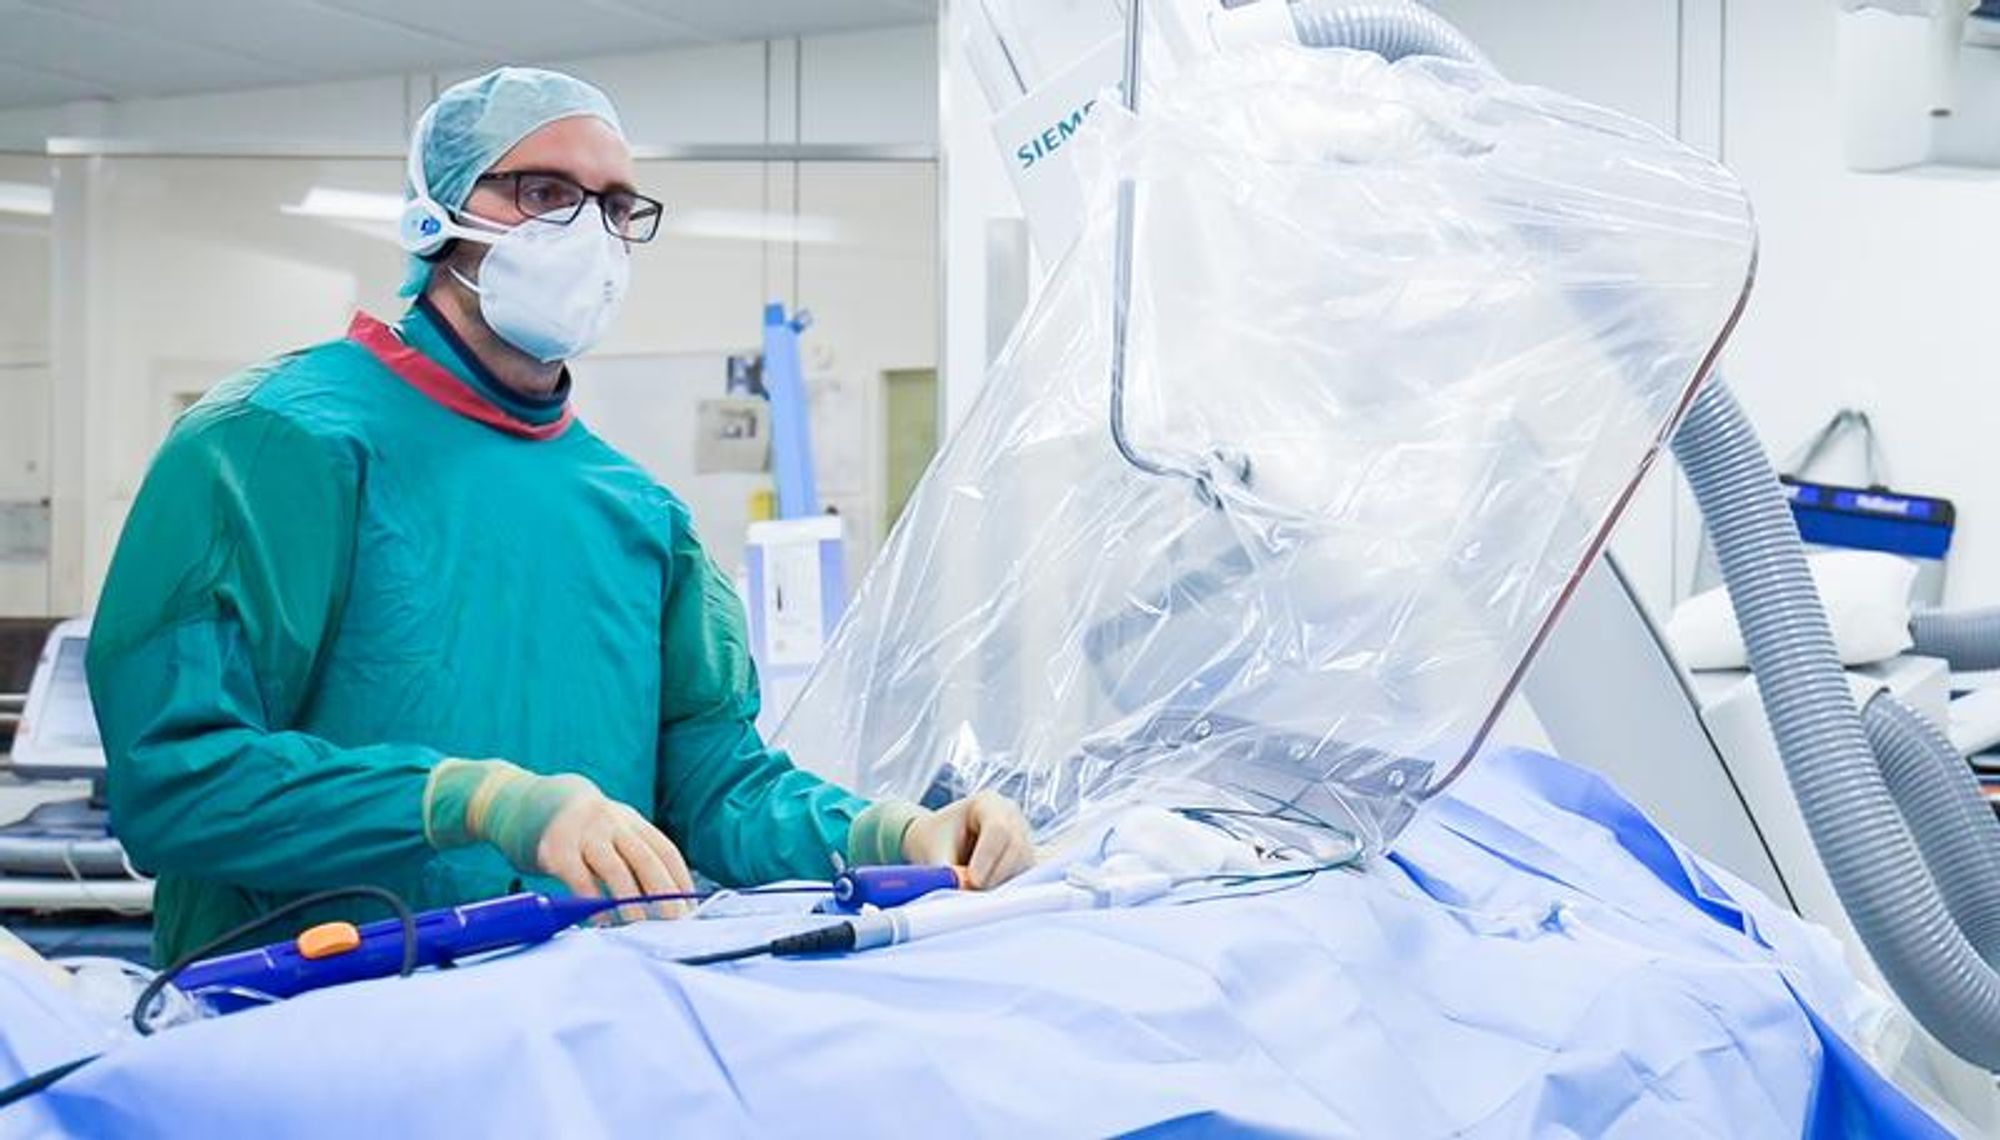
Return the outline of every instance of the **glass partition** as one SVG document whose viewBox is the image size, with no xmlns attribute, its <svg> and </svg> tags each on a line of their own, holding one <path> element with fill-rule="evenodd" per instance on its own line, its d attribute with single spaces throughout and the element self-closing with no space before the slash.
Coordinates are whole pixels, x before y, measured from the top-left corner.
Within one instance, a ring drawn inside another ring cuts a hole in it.
<svg viewBox="0 0 2000 1140">
<path fill-rule="evenodd" d="M 0 409 L 0 518 L 0 618 L 46 616 L 50 605 L 50 547 L 51 269 L 52 181 L 49 160 L 38 154 L 0 154 Z"/>
</svg>

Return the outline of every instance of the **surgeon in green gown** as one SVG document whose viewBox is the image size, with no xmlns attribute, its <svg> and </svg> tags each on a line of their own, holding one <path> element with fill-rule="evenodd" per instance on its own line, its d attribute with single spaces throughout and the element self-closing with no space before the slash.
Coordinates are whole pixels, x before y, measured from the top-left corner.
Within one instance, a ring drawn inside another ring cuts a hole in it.
<svg viewBox="0 0 2000 1140">
<path fill-rule="evenodd" d="M 869 802 L 795 767 L 757 733 L 758 690 L 737 595 L 699 546 L 686 506 L 570 415 L 565 360 L 588 348 L 617 310 L 632 253 L 657 230 L 659 206 L 635 190 L 632 162 L 613 108 L 596 88 L 555 72 L 507 67 L 446 90 L 416 128 L 403 233 L 413 304 L 393 326 L 359 315 L 347 336 L 268 361 L 222 383 L 175 424 L 134 503 L 94 619 L 88 673 L 107 754 L 112 821 L 134 862 L 157 873 L 155 957 L 165 962 L 304 893 L 359 884 L 389 888 L 419 909 L 470 902 L 528 885 L 619 896 L 690 889 L 695 871 L 726 885 L 826 876 L 834 853 L 852 862 L 963 862 L 977 885 L 1000 883 L 1033 861 L 1026 823 L 1012 804 L 987 794 L 931 812 L 900 802 Z M 358 902 L 302 915 L 292 928 L 365 910 Z"/>
</svg>

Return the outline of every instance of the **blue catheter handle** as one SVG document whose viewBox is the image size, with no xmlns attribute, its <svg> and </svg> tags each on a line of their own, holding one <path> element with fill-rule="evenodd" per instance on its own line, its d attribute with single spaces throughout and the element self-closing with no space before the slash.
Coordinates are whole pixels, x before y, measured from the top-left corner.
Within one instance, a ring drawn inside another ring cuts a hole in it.
<svg viewBox="0 0 2000 1140">
<path fill-rule="evenodd" d="M 833 899 L 844 909 L 857 910 L 864 906 L 892 908 L 937 891 L 966 889 L 969 884 L 968 872 L 961 866 L 887 865 L 843 869 L 833 881 Z"/>
<path fill-rule="evenodd" d="M 398 974 L 403 966 L 406 927 L 396 918 L 353 927 L 342 923 L 321 924 L 291 940 L 190 964 L 175 977 L 173 984 L 187 994 L 203 996 L 224 1011 L 255 1003 L 253 995 L 281 999 L 324 987 Z M 425 912 L 415 917 L 416 966 L 435 966 L 480 953 L 543 941 L 590 916 L 620 905 L 622 900 L 553 897 L 538 893 L 520 893 L 477 903 Z"/>
</svg>

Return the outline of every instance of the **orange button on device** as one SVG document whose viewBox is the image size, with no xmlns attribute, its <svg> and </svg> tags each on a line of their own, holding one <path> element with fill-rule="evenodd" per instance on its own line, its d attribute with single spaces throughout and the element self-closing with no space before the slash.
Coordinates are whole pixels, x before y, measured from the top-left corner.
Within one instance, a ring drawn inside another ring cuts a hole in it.
<svg viewBox="0 0 2000 1140">
<path fill-rule="evenodd" d="M 362 944 L 358 930 L 352 923 L 337 921 L 317 925 L 306 930 L 296 937 L 295 944 L 300 955 L 305 959 L 314 960 L 330 957 L 353 951 Z"/>
</svg>

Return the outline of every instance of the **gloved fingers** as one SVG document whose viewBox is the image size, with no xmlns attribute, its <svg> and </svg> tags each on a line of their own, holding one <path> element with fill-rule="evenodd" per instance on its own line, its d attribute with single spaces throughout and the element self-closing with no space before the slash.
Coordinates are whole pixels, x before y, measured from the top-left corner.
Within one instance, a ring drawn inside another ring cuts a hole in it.
<svg viewBox="0 0 2000 1140">
<path fill-rule="evenodd" d="M 1033 846 L 1025 836 L 1008 829 L 987 829 L 982 834 L 968 868 L 971 885 L 982 890 L 999 886 L 1030 868 L 1035 860 Z"/>
<path fill-rule="evenodd" d="M 1025 818 L 1012 803 L 996 795 L 982 793 L 968 802 L 964 828 L 972 848 L 967 864 L 972 885 L 980 889 L 999 885 L 1032 865 L 1033 851 Z"/>
<path fill-rule="evenodd" d="M 999 885 L 1033 869 L 1041 857 L 1030 834 L 1022 834 L 1013 842 L 995 870 L 995 878 L 990 885 Z"/>
<path fill-rule="evenodd" d="M 591 837 L 583 845 L 584 860 L 590 870 L 603 884 L 613 897 L 629 897 L 642 893 L 634 874 L 617 848 L 612 832 L 607 831 Z M 616 913 L 620 922 L 635 922 L 645 919 L 645 910 L 642 905 L 619 907 Z"/>
<path fill-rule="evenodd" d="M 600 897 L 602 893 L 597 880 L 584 861 L 581 851 L 574 846 L 564 845 L 554 846 L 544 842 L 538 854 L 538 865 L 543 872 L 559 880 L 573 894 L 579 897 Z"/>
<path fill-rule="evenodd" d="M 624 810 L 628 821 L 628 828 L 663 864 L 673 886 L 669 889 L 674 892 L 692 894 L 696 891 L 694 877 L 682 854 L 661 829 L 636 810 L 626 806 Z M 693 910 L 695 906 L 691 903 L 686 905 L 671 905 L 664 907 L 661 917 L 675 917 Z"/>
<path fill-rule="evenodd" d="M 690 893 L 695 891 L 694 877 L 681 852 L 662 830 L 635 810 L 628 809 L 637 833 L 643 840 L 661 859 L 678 885 L 674 889 Z"/>
<path fill-rule="evenodd" d="M 972 855 L 966 864 L 971 885 L 977 889 L 986 889 L 997 885 L 1018 872 L 1018 865 L 1022 859 L 1022 850 L 1026 845 L 1023 839 L 1004 827 L 989 826 L 981 829 L 975 841 Z"/>
<path fill-rule="evenodd" d="M 618 855 L 632 871 L 642 894 L 653 895 L 691 892 L 687 883 L 676 878 L 672 868 L 649 841 L 647 836 L 635 826 L 628 825 L 619 829 L 614 840 Z M 646 908 L 646 917 L 677 918 L 686 912 L 686 903 L 673 901 L 652 904 Z"/>
</svg>

